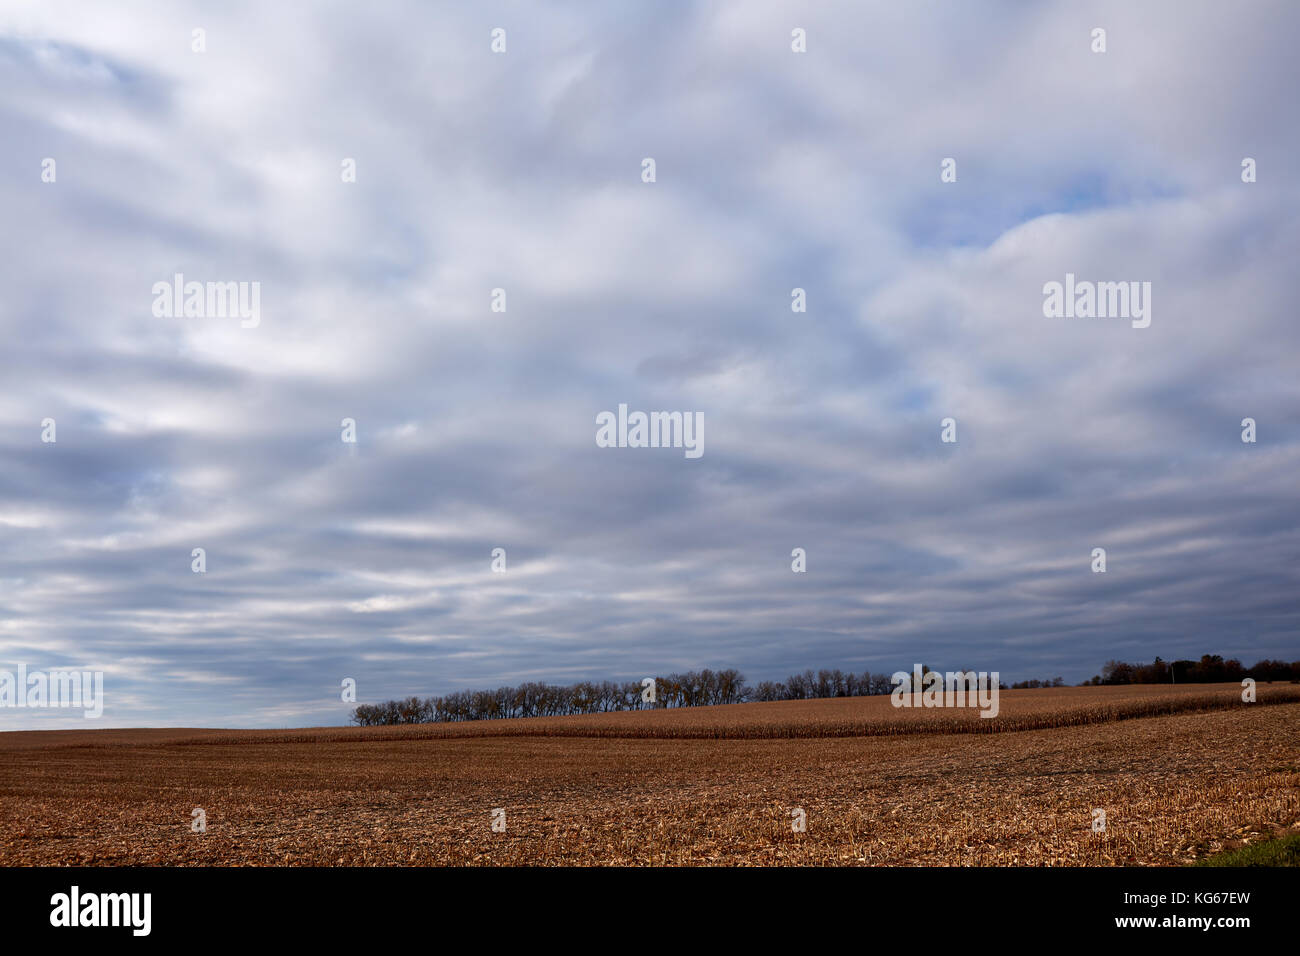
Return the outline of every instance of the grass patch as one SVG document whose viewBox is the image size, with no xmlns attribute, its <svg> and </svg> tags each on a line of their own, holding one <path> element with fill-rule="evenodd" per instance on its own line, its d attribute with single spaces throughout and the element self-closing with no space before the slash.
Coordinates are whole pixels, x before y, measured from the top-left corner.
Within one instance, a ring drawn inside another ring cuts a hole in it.
<svg viewBox="0 0 1300 956">
<path fill-rule="evenodd" d="M 1288 867 L 1300 866 L 1300 834 L 1294 834 L 1280 839 L 1260 841 L 1240 848 L 1219 853 L 1196 862 L 1195 866 L 1214 867 L 1242 867 L 1255 866 Z"/>
</svg>

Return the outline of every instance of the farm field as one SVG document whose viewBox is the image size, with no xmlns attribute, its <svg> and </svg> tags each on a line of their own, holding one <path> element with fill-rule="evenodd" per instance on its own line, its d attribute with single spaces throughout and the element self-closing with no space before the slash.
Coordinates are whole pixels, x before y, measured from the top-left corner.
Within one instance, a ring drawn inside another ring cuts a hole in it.
<svg viewBox="0 0 1300 956">
<path fill-rule="evenodd" d="M 1166 865 L 1187 863 L 1259 838 L 1300 830 L 1300 689 L 1260 684 L 1258 704 L 1240 704 L 1240 686 L 1066 688 L 1002 692 L 1000 718 L 982 720 L 972 712 L 895 710 L 886 698 L 853 698 L 466 724 L 275 731 L 164 729 L 0 733 L 0 864 L 355 865 L 700 865 Z M 190 832 L 191 810 L 206 812 L 207 833 Z M 506 832 L 491 831 L 492 809 L 506 810 Z M 1095 808 L 1106 811 L 1106 834 L 1092 833 Z M 792 832 L 793 809 L 806 812 L 807 832 Z"/>
</svg>

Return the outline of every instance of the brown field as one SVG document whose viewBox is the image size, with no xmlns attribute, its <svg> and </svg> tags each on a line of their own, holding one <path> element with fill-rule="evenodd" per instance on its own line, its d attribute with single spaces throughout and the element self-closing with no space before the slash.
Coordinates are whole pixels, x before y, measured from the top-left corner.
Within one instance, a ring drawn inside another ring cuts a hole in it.
<svg viewBox="0 0 1300 956">
<path fill-rule="evenodd" d="M 964 712 L 896 710 L 883 698 L 853 698 L 563 718 L 402 727 L 253 731 L 173 729 L 0 733 L 0 864 L 356 865 L 495 864 L 1163 865 L 1183 863 L 1241 842 L 1300 828 L 1300 687 L 1261 684 L 1258 704 L 1240 704 L 1240 686 L 1075 688 L 1002 692 L 1000 717 L 990 720 Z M 489 814 L 497 806 L 507 810 L 507 832 L 492 833 Z M 190 833 L 191 809 L 206 809 L 208 833 Z M 807 832 L 792 833 L 790 813 L 797 806 L 807 814 Z M 1091 833 L 1094 807 L 1107 811 L 1107 834 Z"/>
</svg>

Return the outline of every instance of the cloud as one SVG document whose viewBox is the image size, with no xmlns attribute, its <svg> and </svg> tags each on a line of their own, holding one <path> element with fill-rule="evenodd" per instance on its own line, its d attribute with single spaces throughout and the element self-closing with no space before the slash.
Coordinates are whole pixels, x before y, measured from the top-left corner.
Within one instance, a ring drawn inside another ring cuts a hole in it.
<svg viewBox="0 0 1300 956">
<path fill-rule="evenodd" d="M 1230 18 L 1214 3 L 1026 9 L 1022 4 L 670 4 L 637 14 L 566 6 L 397 4 L 363 12 L 336 4 L 290 14 L 260 5 L 141 7 L 125 19 L 90 4 L 14 4 L 0 16 L 0 199 L 9 213 L 0 272 L 0 665 L 105 670 L 105 724 L 265 725 L 344 722 L 339 682 L 353 676 L 364 701 L 537 679 L 632 678 L 689 667 L 738 666 L 754 681 L 818 666 L 891 671 L 915 661 L 1081 681 L 1112 657 L 1297 657 L 1297 331 L 1290 306 L 1298 201 L 1289 46 L 1300 13 L 1263 1 Z M 619 405 L 705 413 L 707 453 L 596 447 L 595 415 Z M 1043 285 L 1065 276 L 1153 283 L 1153 321 L 1043 318 Z M 155 318 L 151 286 L 178 273 L 191 280 L 260 282 L 263 320 Z M 12 711 L 4 727 L 78 725 L 64 712 Z M 490 53 L 489 30 L 507 29 L 508 53 Z M 1090 573 L 1092 547 L 1107 548 L 1108 573 Z M 1088 50 L 1094 26 L 1108 29 L 1108 52 Z M 808 53 L 790 52 L 793 27 L 808 30 Z M 1259 182 L 1240 182 L 1244 156 L 1258 160 Z M 808 550 L 808 573 L 790 572 L 793 547 Z M 1239 441 L 1245 416 L 1258 421 L 1258 444 Z M 957 183 L 938 181 L 943 158 L 957 159 Z M 959 441 L 940 442 L 940 419 L 952 416 Z M 790 311 L 792 288 L 806 289 L 808 312 Z M 657 182 L 640 182 L 645 156 L 657 159 Z M 206 549 L 207 573 L 190 572 L 194 547 Z M 357 444 L 340 441 L 343 418 L 357 422 Z M 45 417 L 57 420 L 57 443 L 40 442 Z M 40 181 L 43 158 L 57 160 L 57 182 Z M 494 547 L 508 552 L 505 574 L 489 569 Z M 207 53 L 191 52 L 193 28 L 206 29 Z M 507 311 L 490 310 L 494 288 L 507 290 Z"/>
</svg>

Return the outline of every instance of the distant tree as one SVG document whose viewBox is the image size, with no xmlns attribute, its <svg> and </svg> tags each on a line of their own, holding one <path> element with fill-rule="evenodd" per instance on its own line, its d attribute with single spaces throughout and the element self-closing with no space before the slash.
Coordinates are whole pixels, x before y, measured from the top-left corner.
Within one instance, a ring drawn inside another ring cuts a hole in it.
<svg viewBox="0 0 1300 956">
<path fill-rule="evenodd" d="M 809 669 L 780 681 L 763 681 L 751 688 L 737 669 L 706 669 L 655 677 L 656 697 L 653 703 L 642 700 L 642 682 L 582 681 L 563 686 L 534 682 L 488 690 L 451 692 L 440 697 L 411 697 L 374 704 L 358 704 L 351 713 L 351 723 L 366 726 L 599 713 L 624 710 L 734 704 L 749 701 L 801 700 L 816 697 L 887 695 L 893 690 L 892 675 Z M 1085 686 L 1143 683 L 1237 682 L 1248 675 L 1258 681 L 1300 681 L 1300 662 L 1263 659 L 1248 669 L 1238 660 L 1207 653 L 1198 660 L 1164 661 L 1157 656 L 1151 665 L 1111 660 Z M 1064 687 L 1064 679 L 1058 676 L 1050 679 L 1028 679 L 1009 686 L 1017 688 Z M 932 669 L 922 664 L 923 675 Z"/>
</svg>

